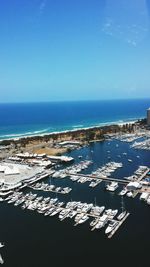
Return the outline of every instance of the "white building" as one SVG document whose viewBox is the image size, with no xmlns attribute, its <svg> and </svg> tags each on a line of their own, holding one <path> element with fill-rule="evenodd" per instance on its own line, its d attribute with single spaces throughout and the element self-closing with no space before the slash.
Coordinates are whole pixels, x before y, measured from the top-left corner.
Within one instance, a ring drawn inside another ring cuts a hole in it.
<svg viewBox="0 0 150 267">
<path fill-rule="evenodd" d="M 142 187 L 142 185 L 138 182 L 134 181 L 136 182 L 129 182 L 128 186 L 127 184 L 127 189 L 132 191 L 133 189 L 133 191 L 138 189 Z"/>
<path fill-rule="evenodd" d="M 150 126 L 150 108 L 148 109 L 147 110 L 147 125 Z"/>
</svg>

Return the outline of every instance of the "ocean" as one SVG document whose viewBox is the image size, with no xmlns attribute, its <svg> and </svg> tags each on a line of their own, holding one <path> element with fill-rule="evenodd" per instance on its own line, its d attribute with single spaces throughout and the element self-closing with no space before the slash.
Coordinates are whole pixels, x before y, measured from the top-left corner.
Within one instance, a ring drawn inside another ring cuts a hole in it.
<svg viewBox="0 0 150 267">
<path fill-rule="evenodd" d="M 27 136 L 37 135 L 41 134 L 64 131 L 103 125 L 117 123 L 128 122 L 133 121 L 137 119 L 146 117 L 146 110 L 150 105 L 150 99 L 142 99 L 138 100 L 125 100 L 97 101 L 63 102 L 35 103 L 2 104 L 0 104 L 0 139 L 17 138 Z"/>
</svg>

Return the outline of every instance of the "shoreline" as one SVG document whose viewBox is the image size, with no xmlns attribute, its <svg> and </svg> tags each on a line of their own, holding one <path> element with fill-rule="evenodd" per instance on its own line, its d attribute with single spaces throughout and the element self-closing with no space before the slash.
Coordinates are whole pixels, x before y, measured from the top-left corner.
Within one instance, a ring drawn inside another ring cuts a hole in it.
<svg viewBox="0 0 150 267">
<path fill-rule="evenodd" d="M 57 131 L 38 134 L 28 135 L 24 135 L 17 137 L 13 137 L 2 139 L 0 139 L 0 144 L 1 142 L 10 141 L 20 141 L 26 139 L 26 140 L 29 139 L 41 137 L 46 137 L 54 135 L 65 134 L 74 133 L 74 132 L 90 130 L 99 129 L 103 127 L 110 127 L 115 125 L 118 126 L 122 126 L 128 124 L 134 124 L 139 120 L 145 119 L 143 118 L 138 118 L 134 120 L 127 120 L 123 122 L 115 121 L 117 122 L 110 122 L 102 123 L 98 125 L 86 127 L 81 127 L 73 129 L 67 130 Z"/>
</svg>

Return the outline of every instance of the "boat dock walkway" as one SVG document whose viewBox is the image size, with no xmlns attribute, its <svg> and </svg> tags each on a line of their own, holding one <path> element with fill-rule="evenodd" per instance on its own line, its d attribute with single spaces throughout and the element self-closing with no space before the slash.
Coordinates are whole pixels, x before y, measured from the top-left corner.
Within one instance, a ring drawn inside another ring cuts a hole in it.
<svg viewBox="0 0 150 267">
<path fill-rule="evenodd" d="M 127 185 L 129 182 L 128 180 L 116 178 L 110 177 L 100 177 L 99 175 L 99 177 L 87 174 L 80 174 L 74 173 L 70 175 L 68 172 L 68 176 L 74 176 L 83 177 L 90 178 L 94 180 L 100 180 L 112 182 L 112 181 Z M 148 169 L 141 175 L 140 176 L 136 181 L 139 182 L 146 176 L 149 171 L 149 169 Z"/>
<path fill-rule="evenodd" d="M 67 174 L 70 176 L 74 176 L 83 177 L 90 178 L 94 180 L 99 180 L 97 179 L 101 180 L 108 181 L 112 182 L 113 181 L 124 184 L 128 184 L 129 182 L 129 181 L 121 179 L 116 178 L 104 177 L 98 177 L 90 175 L 83 174 L 79 174 L 73 173 L 75 174 Z"/>
<path fill-rule="evenodd" d="M 136 181 L 139 182 L 146 176 L 149 171 L 149 169 L 148 169 L 139 177 L 140 178 Z"/>
<path fill-rule="evenodd" d="M 127 213 L 126 215 L 119 223 L 116 227 L 108 236 L 109 239 L 113 237 L 113 236 L 119 228 L 127 218 L 130 214 L 131 213 Z"/>
<path fill-rule="evenodd" d="M 144 193 L 142 192 L 150 193 L 150 186 L 144 186 L 137 192 L 140 193 Z"/>
</svg>

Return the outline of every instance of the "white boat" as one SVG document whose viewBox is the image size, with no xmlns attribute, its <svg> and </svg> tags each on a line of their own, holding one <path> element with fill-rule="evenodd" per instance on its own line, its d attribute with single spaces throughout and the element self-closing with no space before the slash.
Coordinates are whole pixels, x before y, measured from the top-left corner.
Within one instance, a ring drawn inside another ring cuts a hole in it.
<svg viewBox="0 0 150 267">
<path fill-rule="evenodd" d="M 123 188 L 121 192 L 118 194 L 121 196 L 125 195 L 127 192 L 128 191 L 126 187 L 124 188 Z"/>
<path fill-rule="evenodd" d="M 50 216 L 54 216 L 59 213 L 62 209 L 60 208 L 58 208 L 54 210 L 50 215 Z"/>
<path fill-rule="evenodd" d="M 2 257 L 0 253 L 0 264 L 3 264 L 4 262 L 3 258 Z"/>
<path fill-rule="evenodd" d="M 113 210 L 111 209 L 107 209 L 109 210 L 105 210 L 105 214 L 110 218 L 108 219 L 113 219 L 118 212 L 118 210 L 117 209 Z"/>
<path fill-rule="evenodd" d="M 1 248 L 5 246 L 3 242 L 2 244 L 0 241 L 0 248 Z"/>
<path fill-rule="evenodd" d="M 125 211 L 121 212 L 117 217 L 117 218 L 119 221 L 122 220 L 125 216 L 127 212 Z"/>
<path fill-rule="evenodd" d="M 97 206 L 93 206 L 93 208 L 92 208 L 90 213 L 93 215 L 99 216 L 104 210 L 105 208 L 105 206 L 100 206 L 102 207 Z"/>
<path fill-rule="evenodd" d="M 98 218 L 94 219 L 93 221 L 91 221 L 90 225 L 91 227 L 95 226 L 98 222 Z"/>
<path fill-rule="evenodd" d="M 111 220 L 108 226 L 105 231 L 106 234 L 110 233 L 114 228 L 115 230 L 115 228 L 118 224 L 120 222 L 114 221 L 116 220 Z"/>
<path fill-rule="evenodd" d="M 140 200 L 142 200 L 146 201 L 148 199 L 149 195 L 149 193 L 147 192 L 143 192 L 140 197 Z"/>
<path fill-rule="evenodd" d="M 133 194 L 130 190 L 127 194 L 128 197 L 132 197 L 133 195 Z"/>
<path fill-rule="evenodd" d="M 102 215 L 99 219 L 98 223 L 97 223 L 95 228 L 98 229 L 99 229 L 105 226 L 105 225 L 108 221 L 108 215 L 104 214 L 105 215 Z"/>
<path fill-rule="evenodd" d="M 75 222 L 79 222 L 80 220 L 84 215 L 83 213 L 79 213 L 75 216 L 74 220 Z"/>
<path fill-rule="evenodd" d="M 130 159 L 128 159 L 128 162 L 132 162 L 132 160 Z"/>
<path fill-rule="evenodd" d="M 150 205 L 150 195 L 147 200 L 147 204 Z"/>
<path fill-rule="evenodd" d="M 87 215 L 84 215 L 79 221 L 78 223 L 81 224 L 87 221 L 89 218 Z"/>
<path fill-rule="evenodd" d="M 112 191 L 115 191 L 118 187 L 118 183 L 113 181 L 113 183 L 112 181 L 110 185 L 107 185 L 106 190 L 114 192 Z"/>
<path fill-rule="evenodd" d="M 76 216 L 77 212 L 78 211 L 73 210 L 70 212 L 69 213 L 67 216 L 67 217 L 72 218 L 75 216 Z"/>
</svg>

